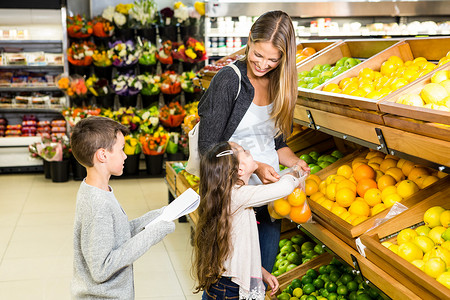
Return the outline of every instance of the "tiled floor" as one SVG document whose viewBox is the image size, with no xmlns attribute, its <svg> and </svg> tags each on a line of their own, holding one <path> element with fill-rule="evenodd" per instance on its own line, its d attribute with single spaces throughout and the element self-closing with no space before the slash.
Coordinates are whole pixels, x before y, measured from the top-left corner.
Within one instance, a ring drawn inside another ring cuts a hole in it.
<svg viewBox="0 0 450 300">
<path fill-rule="evenodd" d="M 70 288 L 73 254 L 72 246 L 75 199 L 80 182 L 71 180 L 65 183 L 53 183 L 42 174 L 1 174 L 0 179 L 0 299 L 15 300 L 59 300 L 70 299 Z M 176 222 L 176 230 L 161 242 L 153 247 L 134 264 L 136 299 L 145 299 L 188 300 L 201 299 L 201 295 L 192 293 L 194 283 L 190 275 L 190 262 L 192 248 L 190 244 L 190 224 Z M 167 204 L 168 198 L 167 188 L 163 179 L 115 179 L 110 182 L 117 198 L 130 218 L 136 218 L 149 210 L 158 208 Z"/>
</svg>

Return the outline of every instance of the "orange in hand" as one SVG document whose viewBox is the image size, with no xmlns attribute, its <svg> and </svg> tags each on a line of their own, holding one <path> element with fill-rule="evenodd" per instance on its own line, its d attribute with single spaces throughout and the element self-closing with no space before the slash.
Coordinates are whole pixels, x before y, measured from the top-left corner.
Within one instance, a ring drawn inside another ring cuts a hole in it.
<svg viewBox="0 0 450 300">
<path fill-rule="evenodd" d="M 297 206 L 301 205 L 305 202 L 306 198 L 306 193 L 299 188 L 296 188 L 287 198 L 288 201 L 291 206 Z"/>
</svg>

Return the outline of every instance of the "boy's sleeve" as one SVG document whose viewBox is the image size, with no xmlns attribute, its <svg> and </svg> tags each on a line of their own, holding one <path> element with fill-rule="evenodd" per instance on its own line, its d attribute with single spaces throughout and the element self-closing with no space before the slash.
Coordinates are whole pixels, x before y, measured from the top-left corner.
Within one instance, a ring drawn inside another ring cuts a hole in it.
<svg viewBox="0 0 450 300">
<path fill-rule="evenodd" d="M 106 281 L 118 271 L 123 268 L 130 265 L 135 261 L 154 245 L 163 239 L 169 233 L 173 232 L 176 225 L 172 222 L 167 222 L 163 221 L 155 223 L 153 226 L 139 232 L 117 248 L 115 244 L 113 221 L 111 216 L 103 215 L 95 218 L 87 230 L 82 248 L 83 254 L 89 268 L 92 277 L 95 281 L 100 283 Z"/>
<path fill-rule="evenodd" d="M 160 215 L 161 215 L 165 207 L 166 206 L 162 207 L 162 208 L 150 211 L 138 218 L 134 219 L 129 222 L 131 231 L 133 236 L 141 231 L 145 226 L 156 218 Z"/>
<path fill-rule="evenodd" d="M 233 195 L 233 200 L 234 204 L 239 208 L 243 208 L 258 207 L 287 196 L 292 193 L 299 183 L 299 179 L 291 175 L 283 175 L 279 181 L 274 183 L 263 185 L 243 186 L 236 189 L 235 195 Z"/>
</svg>

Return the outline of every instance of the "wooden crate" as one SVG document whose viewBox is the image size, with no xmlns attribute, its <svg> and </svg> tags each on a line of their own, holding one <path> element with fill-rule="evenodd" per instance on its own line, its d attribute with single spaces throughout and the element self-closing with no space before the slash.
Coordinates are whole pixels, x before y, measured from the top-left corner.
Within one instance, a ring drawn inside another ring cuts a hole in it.
<svg viewBox="0 0 450 300">
<path fill-rule="evenodd" d="M 310 41 L 303 41 L 297 45 L 297 53 L 307 47 L 315 48 L 316 52 L 316 53 L 301 61 L 296 65 L 299 72 L 303 65 L 308 63 L 308 62 L 326 52 L 330 49 L 342 43 L 342 40 L 338 40 L 334 41 L 329 40 L 317 41 L 312 40 Z"/>
<path fill-rule="evenodd" d="M 176 192 L 176 180 L 177 174 L 175 170 L 173 169 L 172 165 L 175 163 L 184 163 L 184 161 L 166 161 L 166 180 L 171 189 Z"/>
<path fill-rule="evenodd" d="M 279 277 L 279 289 L 276 293 L 274 297 L 270 296 L 271 291 L 270 287 L 266 292 L 266 296 L 265 299 L 267 300 L 276 299 L 276 296 L 280 294 L 292 281 L 292 280 L 296 278 L 300 278 L 305 275 L 308 270 L 311 269 L 318 271 L 319 267 L 330 263 L 333 257 L 332 255 L 327 252 L 311 260 L 282 275 L 289 273 L 289 275 L 282 278 Z"/>
<path fill-rule="evenodd" d="M 414 57 L 424 57 L 428 60 L 434 60 L 438 61 L 440 59 L 445 56 L 450 49 L 450 36 L 444 36 L 440 37 L 434 37 L 412 38 L 404 38 L 409 44 Z"/>
<path fill-rule="evenodd" d="M 370 217 L 356 226 L 352 225 L 325 208 L 321 205 L 313 201 L 308 201 L 309 204 L 314 215 L 314 220 L 333 233 L 353 248 L 356 249 L 355 239 L 373 227 L 375 220 L 379 218 L 384 218 L 390 210 L 388 208 L 374 216 Z M 404 199 L 401 203 L 407 207 L 411 207 L 419 202 L 424 198 L 429 196 L 439 191 L 443 187 L 441 185 L 450 184 L 450 176 L 447 176 L 431 185 Z M 325 180 L 329 175 L 336 174 L 337 169 L 344 164 L 348 164 L 357 156 L 366 154 L 368 150 L 359 150 L 352 153 L 339 160 L 332 165 L 316 173 L 320 178 L 321 180 Z"/>
<path fill-rule="evenodd" d="M 370 231 L 361 236 L 362 243 L 367 247 L 365 251 L 366 257 L 423 299 L 450 299 L 450 290 L 425 273 L 397 255 L 379 243 L 381 238 L 389 237 L 387 241 L 396 242 L 396 236 L 388 237 L 397 233 L 403 229 L 417 224 L 423 221 L 423 215 L 428 208 L 438 205 L 450 210 L 450 202 L 448 201 L 450 192 L 450 186 L 448 181 L 440 186 L 440 190 L 432 195 L 422 198 L 423 200 L 412 206 L 407 210 Z"/>
<path fill-rule="evenodd" d="M 417 79 L 413 83 L 406 86 L 398 92 L 387 96 L 379 102 L 379 107 L 381 111 L 387 113 L 419 120 L 440 123 L 450 125 L 450 112 L 448 112 L 420 107 L 396 103 L 397 100 L 402 96 L 408 94 L 419 94 L 425 85 L 431 83 L 431 77 L 437 72 L 443 70 L 450 70 L 450 64 L 448 63 L 443 65 L 422 77 Z"/>
<path fill-rule="evenodd" d="M 331 102 L 375 111 L 378 110 L 378 104 L 379 100 L 370 99 L 342 94 L 321 91 L 326 84 L 333 83 L 338 84 L 343 79 L 349 77 L 356 77 L 363 68 L 370 68 L 376 71 L 380 71 L 381 64 L 391 56 L 395 55 L 399 57 L 404 61 L 413 60 L 414 58 L 409 44 L 405 41 L 400 41 L 393 45 L 343 73 L 331 79 L 325 83 L 317 87 L 313 90 L 303 89 L 299 88 L 299 97 L 304 97 L 318 100 Z"/>
<path fill-rule="evenodd" d="M 385 125 L 391 127 L 399 129 L 434 138 L 439 139 L 446 141 L 450 141 L 450 127 L 444 124 L 422 121 L 414 119 L 398 116 L 390 114 L 384 114 L 383 118 Z"/>
</svg>

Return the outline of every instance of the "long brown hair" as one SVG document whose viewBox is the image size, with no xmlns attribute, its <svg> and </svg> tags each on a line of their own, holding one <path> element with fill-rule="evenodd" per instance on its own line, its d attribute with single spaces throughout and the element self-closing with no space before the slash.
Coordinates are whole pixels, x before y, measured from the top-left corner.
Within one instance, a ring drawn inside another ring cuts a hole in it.
<svg viewBox="0 0 450 300">
<path fill-rule="evenodd" d="M 223 264 L 228 257 L 231 251 L 231 235 L 230 208 L 232 188 L 240 182 L 238 175 L 239 162 L 235 154 L 221 156 L 217 157 L 220 152 L 233 150 L 231 146 L 228 142 L 221 142 L 214 147 L 201 158 L 200 169 L 200 179 L 199 192 L 201 200 L 198 209 L 198 221 L 195 230 L 192 273 L 197 280 L 198 284 L 195 289 L 195 293 L 206 290 L 219 279 L 220 275 L 225 271 Z"/>
<path fill-rule="evenodd" d="M 279 129 L 277 135 L 283 134 L 285 138 L 289 137 L 292 128 L 294 107 L 297 99 L 298 83 L 296 64 L 296 41 L 294 28 L 290 17 L 285 12 L 277 10 L 278 11 L 270 11 L 265 13 L 258 18 L 252 26 L 243 60 L 247 62 L 247 58 L 250 44 L 260 42 L 270 42 L 281 52 L 281 61 L 278 67 L 268 73 L 269 81 L 269 98 L 273 104 L 271 116 L 275 121 L 275 127 Z"/>
</svg>

